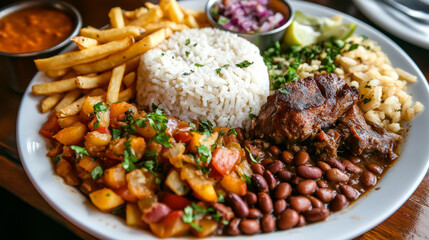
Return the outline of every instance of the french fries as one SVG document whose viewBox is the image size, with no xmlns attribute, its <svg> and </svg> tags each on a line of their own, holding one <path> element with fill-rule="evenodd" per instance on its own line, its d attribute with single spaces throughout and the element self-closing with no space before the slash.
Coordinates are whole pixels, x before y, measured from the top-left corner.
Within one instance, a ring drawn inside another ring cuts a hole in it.
<svg viewBox="0 0 429 240">
<path fill-rule="evenodd" d="M 167 38 L 174 32 L 189 28 L 207 26 L 207 20 L 204 13 L 187 9 L 180 6 L 176 0 L 161 0 L 159 6 L 146 1 L 144 6 L 131 11 L 125 11 L 118 7 L 112 8 L 108 13 L 110 28 L 102 30 L 89 26 L 81 29 L 80 35 L 72 39 L 78 49 L 74 51 L 48 58 L 34 60 L 39 71 L 44 71 L 47 76 L 60 80 L 33 85 L 32 90 L 34 96 L 46 96 L 40 103 L 40 109 L 43 113 L 53 110 L 61 120 L 63 126 L 72 124 L 78 117 L 85 99 L 89 96 L 103 96 L 108 103 L 120 101 L 131 101 L 136 95 L 136 78 L 137 68 L 140 61 L 140 55 L 153 48 Z"/>
<path fill-rule="evenodd" d="M 112 71 L 112 73 L 106 96 L 106 103 L 111 104 L 118 101 L 118 98 L 122 81 L 124 75 L 125 69 L 125 64 L 115 67 Z"/>
<path fill-rule="evenodd" d="M 60 80 L 58 81 L 40 84 L 34 85 L 32 87 L 32 93 L 37 96 L 40 95 L 50 95 L 56 93 L 60 93 L 65 92 L 76 89 L 77 87 L 75 83 L 75 78 L 70 78 L 68 79 Z"/>
<path fill-rule="evenodd" d="M 143 25 L 148 23 L 153 22 L 162 18 L 163 17 L 163 13 L 160 7 L 158 6 L 148 10 L 148 12 L 141 14 L 138 18 L 133 21 L 132 21 L 127 25 L 134 26 L 143 26 Z"/>
<path fill-rule="evenodd" d="M 144 29 L 141 28 L 137 26 L 125 26 L 127 27 L 117 28 L 113 28 L 104 30 L 100 30 L 91 28 L 82 28 L 80 32 L 81 36 L 82 36 L 94 39 L 98 41 L 99 42 L 108 42 L 121 39 L 132 36 L 133 37 L 137 37 L 144 33 Z"/>
<path fill-rule="evenodd" d="M 86 37 L 80 36 L 78 36 L 71 39 L 75 44 L 76 42 L 77 47 L 81 50 L 88 49 L 94 47 L 98 45 L 98 41 L 94 39 Z"/>
<path fill-rule="evenodd" d="M 41 112 L 44 113 L 50 110 L 59 102 L 61 98 L 61 94 L 57 93 L 58 94 L 54 94 L 50 95 L 41 101 L 40 108 L 41 108 Z"/>
<path fill-rule="evenodd" d="M 121 28 L 125 27 L 124 18 L 123 19 L 122 9 L 119 7 L 114 7 L 109 11 L 108 15 L 110 19 L 110 23 L 113 28 Z"/>
<path fill-rule="evenodd" d="M 133 37 L 127 37 L 121 40 L 112 41 L 108 43 L 79 51 L 75 51 L 69 52 L 59 55 L 48 58 L 35 60 L 35 64 L 39 71 L 46 71 L 52 69 L 56 70 L 59 69 L 63 69 L 77 65 L 94 61 L 104 58 L 107 56 L 125 49 L 133 45 L 134 41 Z"/>
<path fill-rule="evenodd" d="M 163 41 L 166 37 L 165 29 L 161 29 L 147 36 L 133 45 L 127 49 L 121 52 L 116 53 L 111 55 L 106 58 L 88 64 L 84 64 L 78 65 L 72 68 L 79 74 L 87 74 L 97 72 L 102 72 L 113 68 L 118 66 L 122 64 L 128 60 L 140 55 L 153 48 Z"/>
</svg>

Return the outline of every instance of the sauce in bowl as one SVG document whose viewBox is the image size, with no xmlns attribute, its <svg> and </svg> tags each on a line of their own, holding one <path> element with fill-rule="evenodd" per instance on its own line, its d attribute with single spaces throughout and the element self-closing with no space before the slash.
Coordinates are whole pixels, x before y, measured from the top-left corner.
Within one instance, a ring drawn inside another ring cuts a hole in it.
<svg viewBox="0 0 429 240">
<path fill-rule="evenodd" d="M 12 53 L 22 53 L 33 52 L 47 49 L 60 43 L 65 39 L 73 32 L 74 26 L 71 17 L 62 11 L 50 8 L 33 8 L 16 12 L 6 16 L 0 20 L 0 51 Z"/>
</svg>

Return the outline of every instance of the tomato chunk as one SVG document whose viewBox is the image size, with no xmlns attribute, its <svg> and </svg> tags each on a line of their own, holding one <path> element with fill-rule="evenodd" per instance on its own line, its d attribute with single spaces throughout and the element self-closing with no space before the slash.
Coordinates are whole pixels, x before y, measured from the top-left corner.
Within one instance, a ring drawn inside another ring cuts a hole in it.
<svg viewBox="0 0 429 240">
<path fill-rule="evenodd" d="M 162 201 L 164 203 L 172 209 L 175 210 L 181 210 L 183 209 L 191 203 L 187 198 L 173 194 L 174 193 L 167 192 Z"/>
<path fill-rule="evenodd" d="M 233 149 L 217 148 L 213 153 L 211 162 L 210 163 L 209 167 L 211 167 L 214 176 L 219 175 L 224 176 L 230 173 L 230 171 L 234 168 L 235 164 L 239 161 L 240 157 L 240 151 L 237 149 Z"/>
<path fill-rule="evenodd" d="M 183 131 L 182 129 L 178 129 L 174 134 L 174 136 L 173 136 L 177 143 L 178 142 L 186 143 L 189 142 L 192 138 L 192 136 L 189 131 Z"/>
</svg>

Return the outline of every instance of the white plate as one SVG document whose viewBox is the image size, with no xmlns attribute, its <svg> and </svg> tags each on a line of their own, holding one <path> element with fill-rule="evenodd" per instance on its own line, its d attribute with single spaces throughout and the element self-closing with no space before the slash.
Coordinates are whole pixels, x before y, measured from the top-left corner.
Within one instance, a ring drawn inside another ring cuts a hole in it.
<svg viewBox="0 0 429 240">
<path fill-rule="evenodd" d="M 369 230 L 387 218 L 394 212 L 409 198 L 421 181 L 428 169 L 429 148 L 424 146 L 429 135 L 429 111 L 425 110 L 414 119 L 407 140 L 403 146 L 402 155 L 398 161 L 385 175 L 378 185 L 381 189 L 372 191 L 360 199 L 356 203 L 344 210 L 330 216 L 326 221 L 286 231 L 275 232 L 264 236 L 273 239 L 350 239 Z M 38 108 L 40 97 L 36 97 L 31 94 L 31 87 L 28 87 L 23 98 L 19 112 L 17 128 L 17 136 L 20 156 L 27 174 L 38 191 L 53 208 L 74 224 L 96 237 L 104 239 L 143 239 L 156 239 L 152 235 L 138 229 L 126 226 L 122 220 L 112 214 L 102 213 L 93 207 L 87 199 L 74 188 L 64 184 L 61 178 L 54 174 L 50 160 L 46 157 L 47 149 L 46 141 L 37 132 L 48 117 L 39 113 Z M 390 57 L 393 65 L 404 69 L 418 76 L 418 82 L 409 86 L 409 90 L 415 98 L 429 107 L 429 94 L 427 81 L 421 72 L 407 54 L 388 38 L 376 30 L 364 23 L 349 16 L 345 16 L 345 21 L 353 21 L 358 23 L 357 34 L 364 34 L 370 38 L 376 40 Z M 303 2 L 292 2 L 293 7 L 310 15 L 323 16 L 331 16 L 340 12 L 315 4 Z M 187 7 L 195 9 L 203 9 L 204 2 L 200 1 L 180 2 Z M 47 78 L 38 72 L 29 85 L 44 82 Z M 244 236 L 238 238 L 243 239 L 248 238 Z"/>
<path fill-rule="evenodd" d="M 397 37 L 423 48 L 429 49 L 429 24 L 420 23 L 407 16 L 401 12 L 395 9 L 382 1 L 374 0 L 352 0 L 355 4 L 362 13 L 379 26 Z M 416 0 L 409 0 L 414 1 Z"/>
</svg>

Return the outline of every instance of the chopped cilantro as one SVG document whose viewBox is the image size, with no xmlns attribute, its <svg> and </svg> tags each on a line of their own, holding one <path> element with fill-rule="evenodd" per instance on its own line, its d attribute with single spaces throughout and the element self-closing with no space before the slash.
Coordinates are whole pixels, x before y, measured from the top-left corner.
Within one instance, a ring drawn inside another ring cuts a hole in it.
<svg viewBox="0 0 429 240">
<path fill-rule="evenodd" d="M 190 39 L 186 39 L 185 44 L 185 45 L 189 45 L 190 43 Z"/>
<path fill-rule="evenodd" d="M 190 53 L 191 52 L 185 51 L 186 58 L 187 57 L 188 57 Z"/>
<path fill-rule="evenodd" d="M 197 63 L 195 63 L 195 66 L 198 67 L 203 67 L 204 65 Z"/>
<path fill-rule="evenodd" d="M 352 51 L 358 48 L 359 46 L 359 44 L 352 44 L 347 51 L 348 52 Z"/>
<path fill-rule="evenodd" d="M 286 89 L 279 89 L 278 91 L 283 94 L 286 95 L 290 94 L 289 93 Z"/>
<path fill-rule="evenodd" d="M 218 193 L 218 197 L 217 202 L 219 202 L 223 203 L 225 201 L 224 197 L 222 193 Z"/>
<path fill-rule="evenodd" d="M 219 25 L 223 25 L 228 22 L 229 22 L 229 19 L 225 17 L 221 16 L 220 16 L 217 22 Z"/>
<path fill-rule="evenodd" d="M 71 149 L 75 151 L 76 157 L 77 159 L 81 159 L 85 156 L 88 156 L 89 154 L 85 147 L 75 146 L 71 146 Z"/>
<path fill-rule="evenodd" d="M 99 112 L 103 112 L 107 111 L 109 107 L 104 105 L 104 103 L 102 102 L 98 102 L 100 103 L 95 104 L 93 108 L 94 108 L 94 112 L 90 113 L 88 116 L 90 117 L 94 115 L 96 115 L 96 121 L 94 123 L 94 129 L 98 129 L 99 127 L 100 116 Z"/>
<path fill-rule="evenodd" d="M 204 145 L 199 146 L 201 147 L 196 147 L 198 154 L 200 154 L 201 155 L 200 160 L 208 165 L 211 161 L 212 157 L 212 153 L 211 150 Z"/>
<path fill-rule="evenodd" d="M 208 213 L 216 211 L 211 207 L 210 207 L 206 209 L 200 207 L 196 204 L 193 202 L 192 201 L 191 206 L 196 212 L 201 213 Z"/>
<path fill-rule="evenodd" d="M 117 139 L 120 138 L 120 133 L 121 133 L 120 129 L 112 129 L 112 137 L 113 139 Z"/>
<path fill-rule="evenodd" d="M 259 157 L 258 155 L 256 159 L 253 157 L 253 155 L 250 150 L 246 147 L 245 148 L 249 154 L 250 160 L 255 163 L 258 163 Z"/>
<path fill-rule="evenodd" d="M 183 76 L 187 76 L 195 72 L 192 70 L 189 71 L 191 72 L 187 72 L 183 73 Z"/>
<path fill-rule="evenodd" d="M 62 153 L 58 154 L 53 160 L 54 163 L 55 161 L 55 163 L 59 161 L 61 159 L 62 155 Z"/>
<path fill-rule="evenodd" d="M 222 66 L 221 67 L 216 69 L 215 72 L 219 75 L 223 67 L 224 68 L 225 68 L 229 66 L 229 64 L 226 64 Z"/>
<path fill-rule="evenodd" d="M 361 101 L 365 104 L 366 104 L 370 102 L 371 100 L 372 102 L 372 98 L 365 98 Z"/>
<path fill-rule="evenodd" d="M 124 158 L 122 162 L 122 165 L 127 172 L 129 172 L 135 169 L 136 168 L 134 164 L 138 159 L 136 158 L 134 149 L 131 148 L 131 140 L 129 140 L 124 143 L 125 147 L 124 152 Z"/>
<path fill-rule="evenodd" d="M 103 171 L 102 167 L 100 166 L 96 166 L 91 172 L 91 177 L 95 180 L 96 180 L 100 179 L 104 172 Z"/>
<path fill-rule="evenodd" d="M 170 136 L 165 134 L 166 133 L 162 133 L 155 135 L 153 138 L 153 140 L 163 145 L 163 146 L 169 148 L 167 147 L 172 147 L 171 143 L 169 142 L 168 142 L 171 137 Z"/>
<path fill-rule="evenodd" d="M 251 119 L 252 119 L 256 117 L 256 115 L 251 113 L 249 115 L 250 120 Z"/>
<path fill-rule="evenodd" d="M 236 64 L 236 66 L 242 68 L 246 68 L 254 63 L 252 62 L 250 62 L 246 60 L 243 61 L 243 62 Z"/>
<path fill-rule="evenodd" d="M 235 129 L 231 129 L 227 132 L 227 136 L 228 135 L 232 134 L 237 135 L 237 133 Z"/>
<path fill-rule="evenodd" d="M 209 121 L 210 120 L 205 119 L 201 120 L 199 124 L 198 131 L 203 132 L 204 132 L 204 133 L 208 138 L 213 132 L 213 124 Z"/>
<path fill-rule="evenodd" d="M 196 215 L 193 214 L 193 208 L 190 206 L 188 206 L 184 208 L 184 215 L 183 213 L 182 218 L 183 222 L 190 224 L 192 228 L 193 228 L 198 231 L 199 231 L 203 230 L 201 226 L 196 225 L 194 222 L 196 219 Z"/>
<path fill-rule="evenodd" d="M 245 174 L 244 175 L 242 178 L 247 184 L 251 184 L 251 178 Z"/>
<path fill-rule="evenodd" d="M 144 162 L 143 163 L 143 167 L 150 171 L 154 176 L 158 176 L 158 174 L 153 171 L 157 168 L 157 162 L 153 160 L 149 160 Z"/>
<path fill-rule="evenodd" d="M 164 56 L 166 54 L 163 52 L 162 51 L 161 56 Z"/>
<path fill-rule="evenodd" d="M 367 88 L 371 89 L 371 86 L 367 83 L 364 88 Z"/>
<path fill-rule="evenodd" d="M 199 43 L 194 43 L 193 45 L 195 48 L 198 44 Z"/>
</svg>

